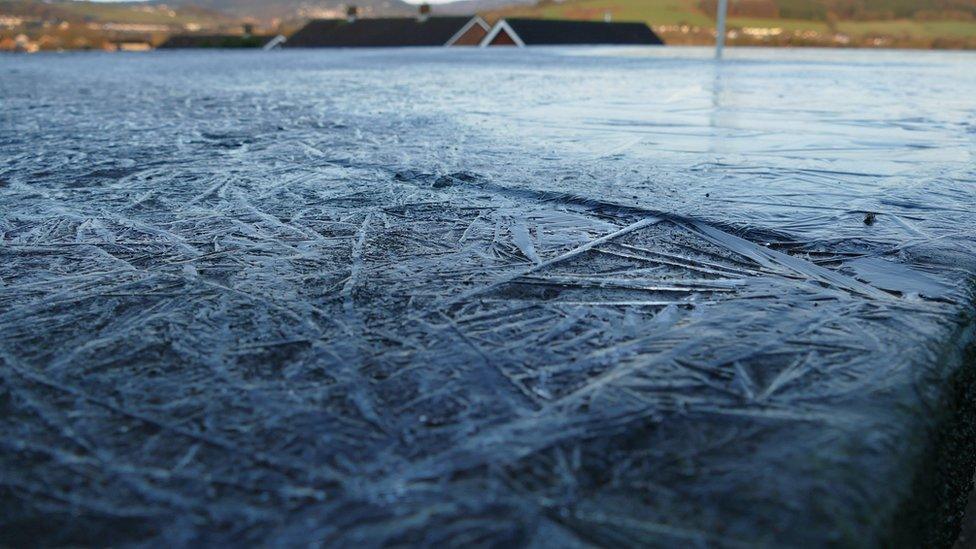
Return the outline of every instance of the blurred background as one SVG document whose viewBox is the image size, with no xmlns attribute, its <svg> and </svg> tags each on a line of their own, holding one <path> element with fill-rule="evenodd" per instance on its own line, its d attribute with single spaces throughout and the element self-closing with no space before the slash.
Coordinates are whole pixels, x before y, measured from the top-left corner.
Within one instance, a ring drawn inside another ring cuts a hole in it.
<svg viewBox="0 0 976 549">
<path fill-rule="evenodd" d="M 89 49 L 137 51 L 156 48 L 173 35 L 190 33 L 250 36 L 289 36 L 311 19 L 344 17 L 353 2 L 361 17 L 409 16 L 418 12 L 417 2 L 401 0 L 175 0 L 131 2 L 98 2 L 63 0 L 0 0 L 0 50 L 28 52 Z M 727 42 L 732 45 L 948 49 L 976 49 L 976 0 L 730 0 Z M 480 14 L 489 24 L 506 17 L 535 17 L 561 19 L 632 21 L 646 22 L 668 45 L 708 45 L 715 41 L 716 0 L 443 0 L 430 3 L 434 15 Z M 248 45 L 247 39 L 234 44 Z"/>
</svg>

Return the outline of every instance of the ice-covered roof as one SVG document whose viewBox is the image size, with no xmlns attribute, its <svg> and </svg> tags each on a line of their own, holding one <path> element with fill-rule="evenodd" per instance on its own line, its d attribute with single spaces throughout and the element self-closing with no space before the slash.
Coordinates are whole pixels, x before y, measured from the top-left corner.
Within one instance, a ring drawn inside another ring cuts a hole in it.
<svg viewBox="0 0 976 549">
<path fill-rule="evenodd" d="M 952 514 L 917 512 L 938 503 L 924 483 L 941 472 L 962 470 L 973 455 L 958 432 L 936 438 L 959 402 L 945 389 L 967 372 L 961 354 L 973 335 L 972 282 L 976 272 L 973 53 L 735 49 L 718 65 L 708 49 L 616 48 L 465 51 L 437 48 L 405 51 L 176 52 L 143 56 L 27 56 L 4 59 L 0 140 L 0 545 L 272 545 L 781 546 L 882 545 L 899 533 L 951 527 Z M 936 463 L 934 450 L 961 445 Z"/>
</svg>

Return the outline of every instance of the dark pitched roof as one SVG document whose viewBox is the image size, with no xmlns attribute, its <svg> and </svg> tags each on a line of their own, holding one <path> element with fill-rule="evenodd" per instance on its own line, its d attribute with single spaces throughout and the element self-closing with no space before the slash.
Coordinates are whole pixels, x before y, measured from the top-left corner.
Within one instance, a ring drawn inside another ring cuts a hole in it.
<svg viewBox="0 0 976 549">
<path fill-rule="evenodd" d="M 392 47 L 415 46 L 443 46 L 470 21 L 471 17 L 430 17 L 422 21 L 416 18 L 364 18 L 350 22 L 344 19 L 322 20 L 313 20 L 289 38 L 284 47 Z"/>
<path fill-rule="evenodd" d="M 283 47 L 317 47 L 317 45 L 330 31 L 341 23 L 346 23 L 345 19 L 316 19 L 310 21 L 303 27 L 289 37 Z"/>
<path fill-rule="evenodd" d="M 246 35 L 204 35 L 190 34 L 188 35 L 175 35 L 168 38 L 159 48 L 164 49 L 191 48 L 261 48 L 274 37 L 270 36 Z"/>
<path fill-rule="evenodd" d="M 595 45 L 599 44 L 618 45 L 659 45 L 664 43 L 645 23 L 631 22 L 609 23 L 605 22 L 511 18 L 505 20 L 526 45 Z"/>
</svg>

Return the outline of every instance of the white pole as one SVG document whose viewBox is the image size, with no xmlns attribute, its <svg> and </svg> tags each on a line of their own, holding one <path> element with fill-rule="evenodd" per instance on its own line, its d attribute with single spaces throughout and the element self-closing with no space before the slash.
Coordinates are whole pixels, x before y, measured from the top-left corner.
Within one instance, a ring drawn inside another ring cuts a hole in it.
<svg viewBox="0 0 976 549">
<path fill-rule="evenodd" d="M 717 15 L 716 44 L 715 59 L 721 59 L 723 51 L 726 34 L 726 17 L 728 0 L 718 0 Z"/>
</svg>

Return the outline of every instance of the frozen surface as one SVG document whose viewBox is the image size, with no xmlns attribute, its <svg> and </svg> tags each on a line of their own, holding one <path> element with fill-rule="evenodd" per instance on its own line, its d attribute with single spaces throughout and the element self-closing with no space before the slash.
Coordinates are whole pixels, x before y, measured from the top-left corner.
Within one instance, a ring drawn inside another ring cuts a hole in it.
<svg viewBox="0 0 976 549">
<path fill-rule="evenodd" d="M 976 212 L 976 55 L 963 53 L 734 50 L 720 66 L 704 50 L 612 49 L 469 51 L 438 50 L 229 52 L 0 56 L 0 543 L 322 544 L 348 546 L 411 543 L 576 545 L 869 543 L 885 533 L 910 484 L 970 306 Z"/>
</svg>

